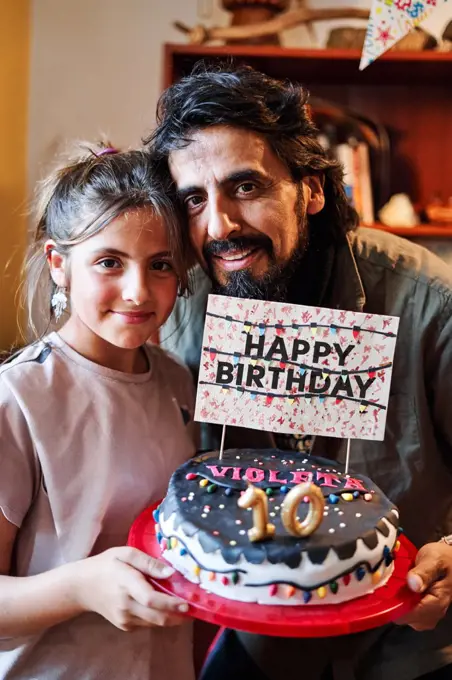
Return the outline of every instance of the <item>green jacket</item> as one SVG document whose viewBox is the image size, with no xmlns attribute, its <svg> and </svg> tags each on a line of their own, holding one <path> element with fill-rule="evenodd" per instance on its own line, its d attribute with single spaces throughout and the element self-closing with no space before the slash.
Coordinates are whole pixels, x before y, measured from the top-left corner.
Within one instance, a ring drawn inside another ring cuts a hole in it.
<svg viewBox="0 0 452 680">
<path fill-rule="evenodd" d="M 449 398 L 452 405 L 452 272 L 444 262 L 425 249 L 408 241 L 376 230 L 363 228 L 349 234 L 337 248 L 326 296 L 320 306 L 400 317 L 384 441 L 352 440 L 350 466 L 356 472 L 370 477 L 399 508 L 402 525 L 408 538 L 419 547 L 452 532 L 452 413 L 449 409 Z M 336 662 L 337 676 L 349 680 L 354 677 L 364 680 L 411 680 L 452 661 L 452 610 L 434 631 L 418 633 L 409 628 L 391 625 L 363 634 L 315 641 L 284 640 L 239 634 L 242 642 L 271 680 L 314 679 L 318 670 L 331 659 Z M 163 344 L 189 365 L 196 374 L 200 356 L 205 309 L 210 283 L 198 269 L 194 296 L 178 303 L 165 331 Z M 271 434 L 229 427 L 225 445 L 262 448 L 272 445 Z M 345 462 L 345 441 L 317 436 L 311 453 Z M 288 664 L 282 673 L 281 657 L 295 659 L 316 658 L 308 675 L 295 664 Z M 210 426 L 204 430 L 203 449 L 218 446 L 218 433 Z"/>
</svg>

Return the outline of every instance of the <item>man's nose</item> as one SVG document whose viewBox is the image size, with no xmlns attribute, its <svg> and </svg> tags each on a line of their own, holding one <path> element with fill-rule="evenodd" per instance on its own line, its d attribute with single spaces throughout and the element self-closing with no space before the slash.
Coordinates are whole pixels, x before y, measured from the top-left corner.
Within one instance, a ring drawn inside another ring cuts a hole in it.
<svg viewBox="0 0 452 680">
<path fill-rule="evenodd" d="M 227 200 L 216 199 L 211 202 L 209 212 L 208 234 L 211 240 L 227 240 L 232 233 L 241 231 L 240 223 L 234 215 L 233 207 Z"/>
</svg>

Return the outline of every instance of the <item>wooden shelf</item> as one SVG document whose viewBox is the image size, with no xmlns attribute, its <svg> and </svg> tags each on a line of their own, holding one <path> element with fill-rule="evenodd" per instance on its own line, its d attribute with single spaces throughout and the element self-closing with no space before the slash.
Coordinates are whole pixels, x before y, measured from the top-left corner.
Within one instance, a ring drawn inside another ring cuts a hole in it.
<svg viewBox="0 0 452 680">
<path fill-rule="evenodd" d="M 408 238 L 415 238 L 452 239 L 452 225 L 423 224 L 415 227 L 390 227 L 379 223 L 375 223 L 370 227 Z"/>
<path fill-rule="evenodd" d="M 452 81 L 452 52 L 425 51 L 421 52 L 396 51 L 385 53 L 363 71 L 359 71 L 361 52 L 356 50 L 287 48 L 272 46 L 237 45 L 221 46 L 205 46 L 178 44 L 166 44 L 164 64 L 172 66 L 164 75 L 164 87 L 168 86 L 176 79 L 189 72 L 197 60 L 225 60 L 232 57 L 238 62 L 246 63 L 275 77 L 281 77 L 281 71 L 288 78 L 308 85 L 312 83 L 349 84 L 355 83 L 360 85 L 379 84 L 407 85 L 411 83 L 421 83 L 450 85 Z"/>
</svg>

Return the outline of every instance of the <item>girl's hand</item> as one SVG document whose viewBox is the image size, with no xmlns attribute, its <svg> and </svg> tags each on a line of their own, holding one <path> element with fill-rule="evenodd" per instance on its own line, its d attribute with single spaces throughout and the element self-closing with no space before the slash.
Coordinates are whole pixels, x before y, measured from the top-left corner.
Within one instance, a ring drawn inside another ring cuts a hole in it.
<svg viewBox="0 0 452 680">
<path fill-rule="evenodd" d="M 128 547 L 116 547 L 76 563 L 77 569 L 76 581 L 77 597 L 84 611 L 92 611 L 101 615 L 121 630 L 130 631 L 140 627 L 172 626 L 181 624 L 185 618 L 179 615 L 188 612 L 188 605 L 177 598 L 155 591 L 145 577 L 167 578 L 175 572 L 173 568 L 134 548 Z"/>
</svg>

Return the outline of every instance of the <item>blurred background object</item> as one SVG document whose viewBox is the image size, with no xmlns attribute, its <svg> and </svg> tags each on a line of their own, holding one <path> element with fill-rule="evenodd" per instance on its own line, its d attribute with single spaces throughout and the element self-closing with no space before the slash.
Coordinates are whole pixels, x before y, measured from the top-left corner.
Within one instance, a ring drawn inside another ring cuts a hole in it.
<svg viewBox="0 0 452 680">
<path fill-rule="evenodd" d="M 174 22 L 174 26 L 188 37 L 189 42 L 195 44 L 203 44 L 214 41 L 223 41 L 227 44 L 268 44 L 279 45 L 281 41 L 280 35 L 283 31 L 295 27 L 299 24 L 304 24 L 312 36 L 313 22 L 348 18 L 369 19 L 369 11 L 360 7 L 346 6 L 338 2 L 327 8 L 316 8 L 310 6 L 309 0 L 296 0 L 294 9 L 290 9 L 290 0 L 221 0 L 223 8 L 232 12 L 232 21 L 229 27 L 213 26 L 209 28 L 201 24 L 191 28 L 179 21 Z"/>
<path fill-rule="evenodd" d="M 16 292 L 27 239 L 27 209 L 36 181 L 46 173 L 56 153 L 71 140 L 96 138 L 103 133 L 121 147 L 136 146 L 154 125 L 156 101 L 163 88 L 187 73 L 198 60 L 234 59 L 238 63 L 247 63 L 275 77 L 287 78 L 305 85 L 311 93 L 311 110 L 329 154 L 341 154 L 350 169 L 346 178 L 350 199 L 360 206 L 361 222 L 379 228 L 378 213 L 394 194 L 406 193 L 422 221 L 410 230 L 399 226 L 385 228 L 426 244 L 452 263 L 452 226 L 442 220 L 452 192 L 451 152 L 452 148 L 452 52 L 433 50 L 390 52 L 359 73 L 359 49 L 327 48 L 329 36 L 341 29 L 365 30 L 366 19 L 352 17 L 300 23 L 279 32 L 280 45 L 258 44 L 190 45 L 173 24 L 176 20 L 187 26 L 234 28 L 234 12 L 224 8 L 222 0 L 130 0 L 126 2 L 104 0 L 17 0 L 0 3 L 0 133 L 2 141 L 0 155 L 0 300 L 1 306 L 0 349 L 8 349 L 18 337 Z M 368 15 L 372 0 L 293 0 L 271 10 L 266 21 L 278 20 L 290 11 L 343 12 L 348 6 L 361 16 Z M 451 42 L 452 6 L 422 23 L 422 28 L 442 46 Z"/>
</svg>

